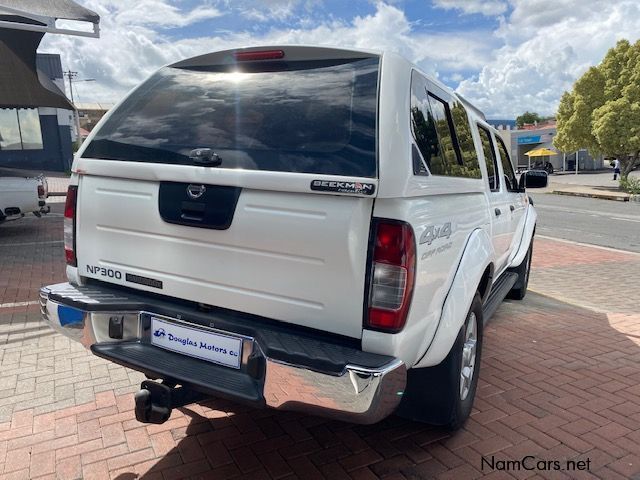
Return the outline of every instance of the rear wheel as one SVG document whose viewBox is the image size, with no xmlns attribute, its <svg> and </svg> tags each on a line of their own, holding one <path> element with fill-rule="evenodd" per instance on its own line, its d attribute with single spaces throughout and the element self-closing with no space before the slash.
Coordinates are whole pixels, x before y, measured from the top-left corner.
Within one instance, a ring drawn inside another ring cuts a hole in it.
<svg viewBox="0 0 640 480">
<path fill-rule="evenodd" d="M 478 382 L 483 336 L 483 325 L 482 304 L 480 296 L 477 292 L 464 322 L 451 350 L 442 363 L 433 367 L 408 370 L 407 387 L 397 414 L 410 419 L 454 429 L 459 429 L 470 415 Z"/>
<path fill-rule="evenodd" d="M 521 265 L 511 270 L 513 272 L 518 274 L 518 279 L 507 295 L 508 299 L 522 300 L 525 296 L 527 291 L 533 252 L 533 240 L 532 240 L 526 256 Z"/>
</svg>

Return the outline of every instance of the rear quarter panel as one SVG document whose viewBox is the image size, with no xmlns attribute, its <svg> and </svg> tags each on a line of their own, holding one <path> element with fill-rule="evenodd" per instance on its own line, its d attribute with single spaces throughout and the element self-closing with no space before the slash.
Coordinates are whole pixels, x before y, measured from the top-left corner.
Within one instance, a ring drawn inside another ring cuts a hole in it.
<svg viewBox="0 0 640 480">
<path fill-rule="evenodd" d="M 489 221 L 485 194 L 477 192 L 460 193 L 391 199 L 377 199 L 374 208 L 374 217 L 399 219 L 409 223 L 413 228 L 416 240 L 416 275 L 413 297 L 405 328 L 399 334 L 389 334 L 368 330 L 363 331 L 362 344 L 365 351 L 395 356 L 403 360 L 408 366 L 412 366 L 422 357 L 432 341 L 440 323 L 443 304 L 457 271 L 469 237 L 477 229 L 487 229 Z M 490 258 L 481 258 L 478 262 L 488 262 Z M 477 285 L 470 287 L 475 291 Z"/>
</svg>

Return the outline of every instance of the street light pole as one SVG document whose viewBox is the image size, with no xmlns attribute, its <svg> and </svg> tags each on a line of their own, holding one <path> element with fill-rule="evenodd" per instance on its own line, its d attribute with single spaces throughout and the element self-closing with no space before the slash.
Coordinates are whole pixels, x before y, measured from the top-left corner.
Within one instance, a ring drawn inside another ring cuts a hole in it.
<svg viewBox="0 0 640 480">
<path fill-rule="evenodd" d="M 68 78 L 71 101 L 74 107 L 74 118 L 75 122 L 78 146 L 82 144 L 82 138 L 80 132 L 80 126 L 79 113 L 77 108 L 75 104 L 73 90 L 73 81 L 78 77 L 78 72 L 69 70 L 63 73 Z M 82 82 L 95 81 L 95 79 L 89 79 L 75 80 L 75 82 Z"/>
</svg>

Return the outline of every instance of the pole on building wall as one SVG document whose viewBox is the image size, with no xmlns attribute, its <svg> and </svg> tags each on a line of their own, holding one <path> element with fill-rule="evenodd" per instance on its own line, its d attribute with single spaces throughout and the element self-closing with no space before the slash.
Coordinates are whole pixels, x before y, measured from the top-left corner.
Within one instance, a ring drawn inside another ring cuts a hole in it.
<svg viewBox="0 0 640 480">
<path fill-rule="evenodd" d="M 578 165 L 579 155 L 579 151 L 576 151 L 575 168 L 575 173 L 577 176 L 578 172 Z"/>
<path fill-rule="evenodd" d="M 566 170 L 566 152 L 563 152 L 563 162 L 562 171 L 565 172 Z"/>
</svg>

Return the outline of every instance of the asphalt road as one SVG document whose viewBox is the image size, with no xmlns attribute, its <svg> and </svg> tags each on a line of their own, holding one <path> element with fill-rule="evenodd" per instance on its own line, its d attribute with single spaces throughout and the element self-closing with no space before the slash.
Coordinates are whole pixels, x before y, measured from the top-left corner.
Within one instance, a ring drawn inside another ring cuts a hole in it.
<svg viewBox="0 0 640 480">
<path fill-rule="evenodd" d="M 640 253 L 640 204 L 635 203 L 548 194 L 530 194 L 538 213 L 537 234 L 608 247 L 631 251 Z"/>
</svg>

